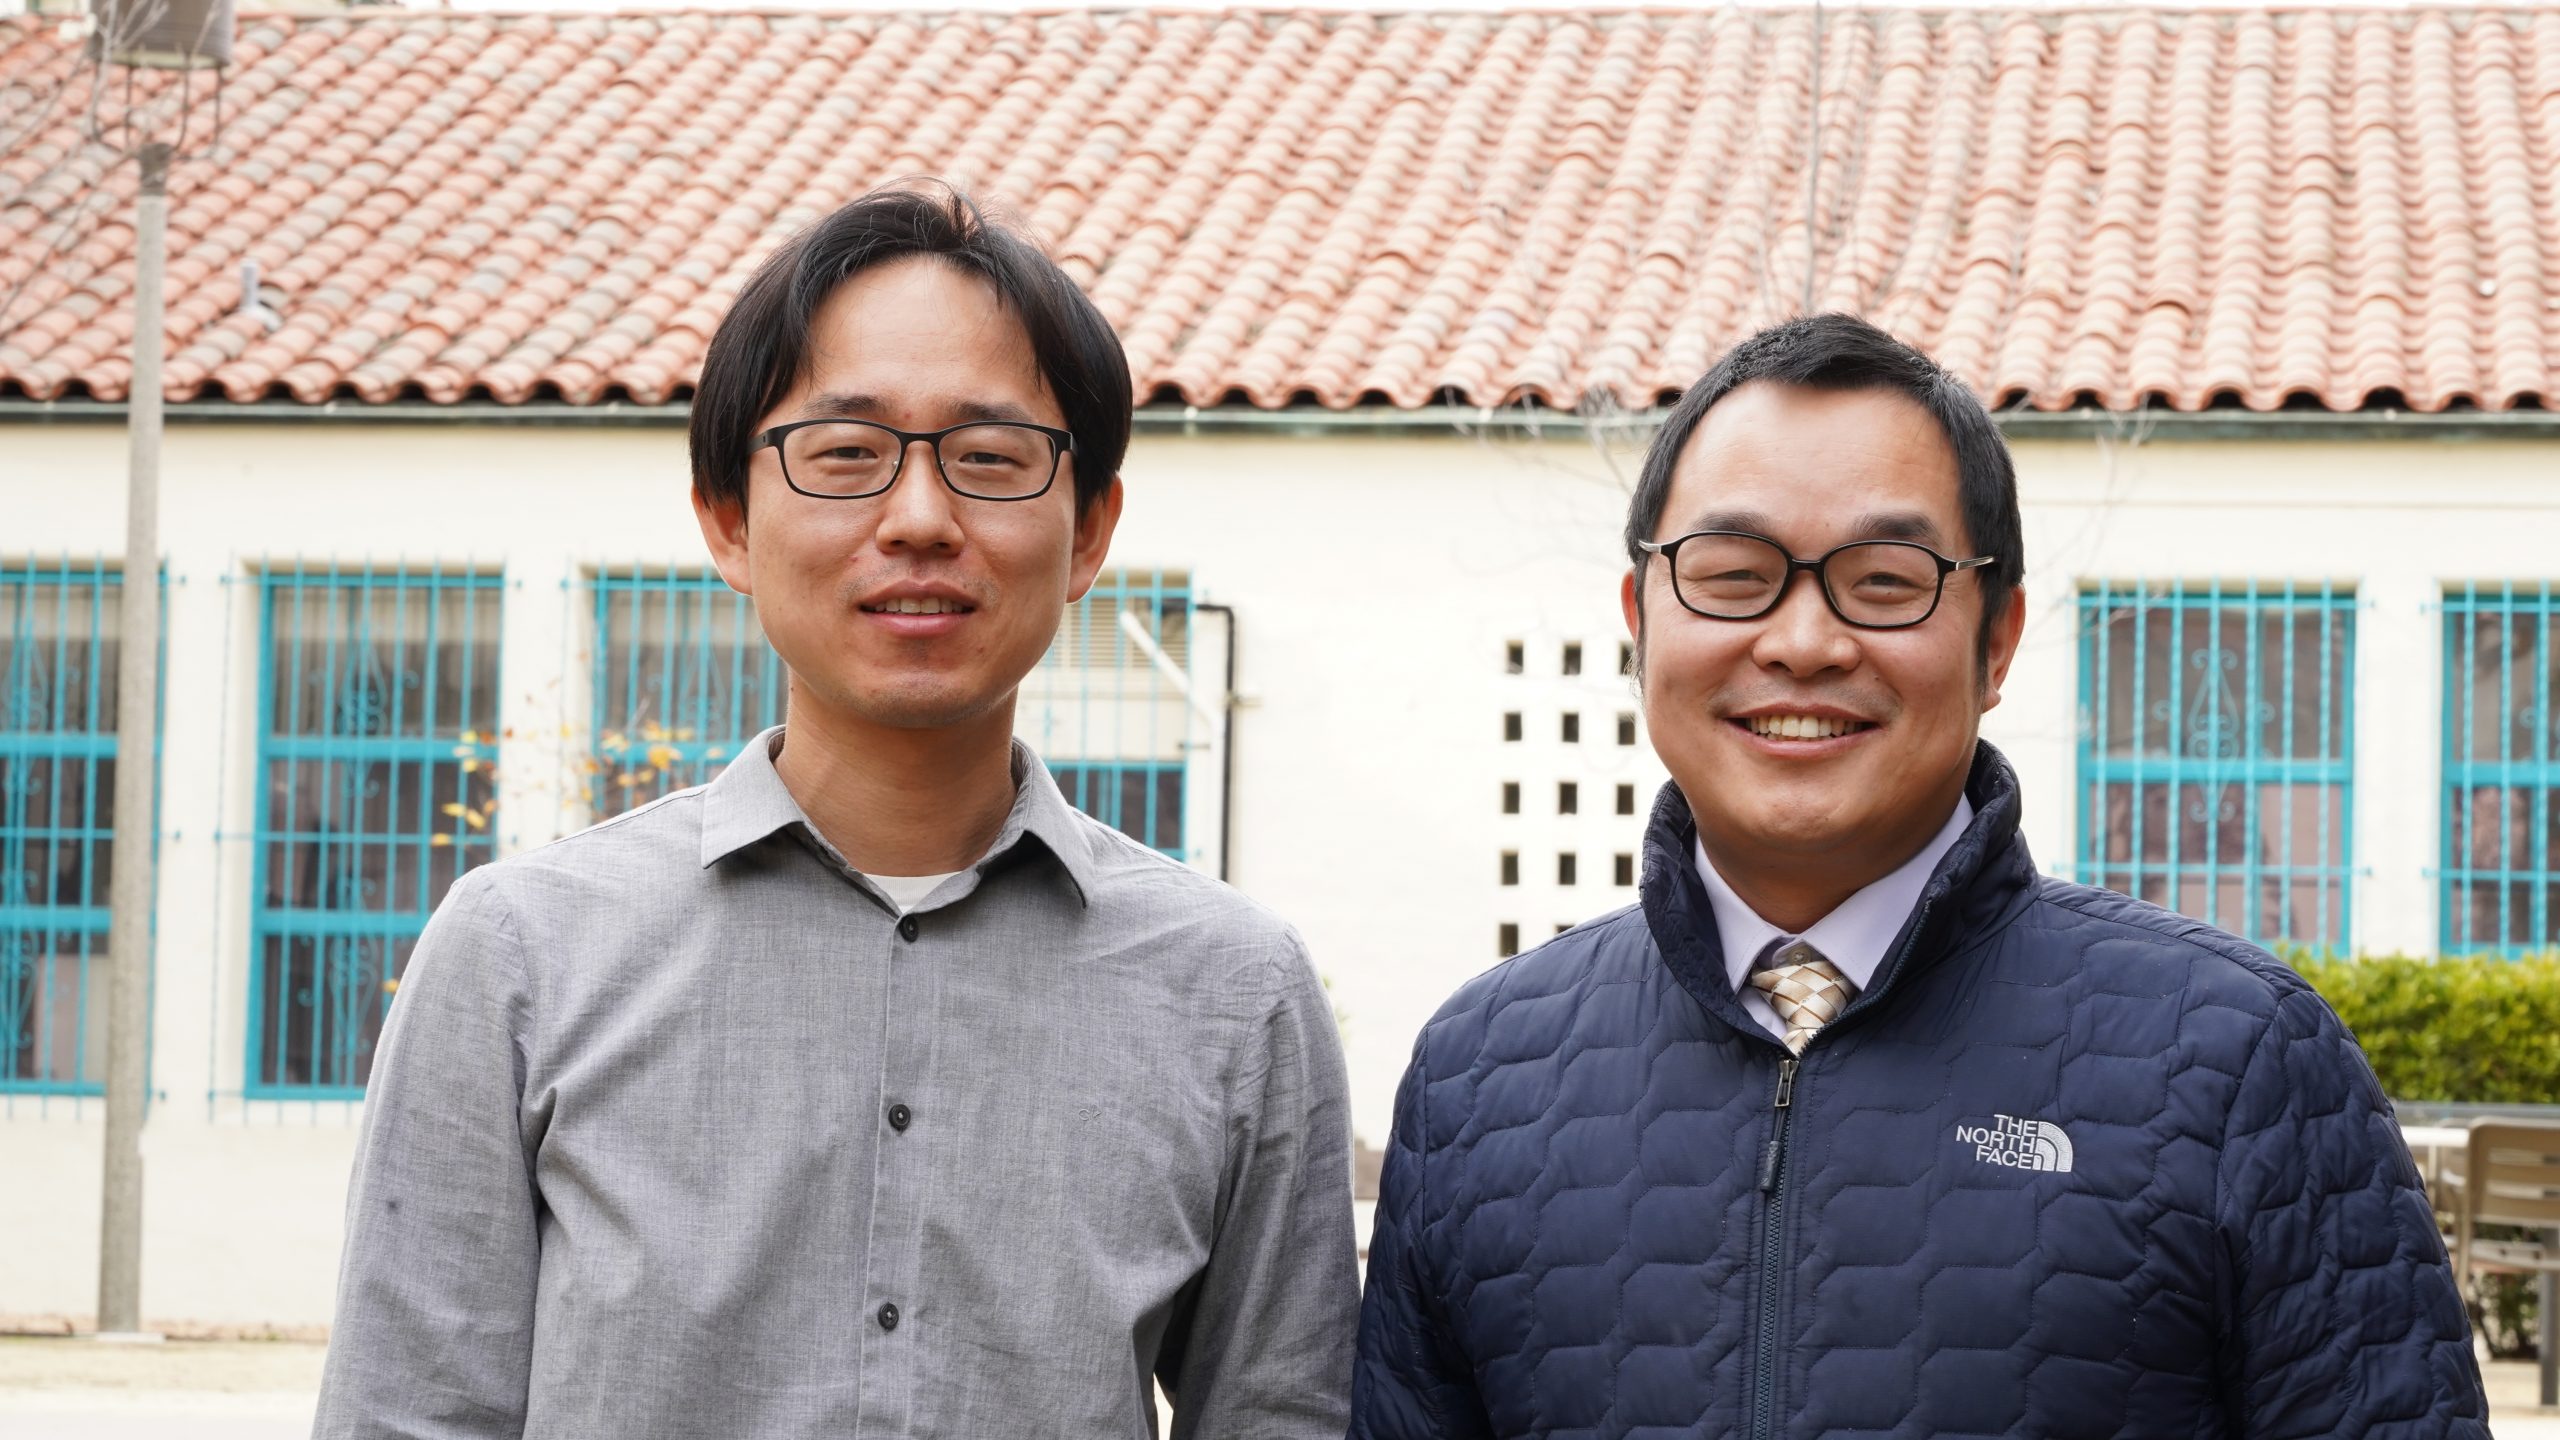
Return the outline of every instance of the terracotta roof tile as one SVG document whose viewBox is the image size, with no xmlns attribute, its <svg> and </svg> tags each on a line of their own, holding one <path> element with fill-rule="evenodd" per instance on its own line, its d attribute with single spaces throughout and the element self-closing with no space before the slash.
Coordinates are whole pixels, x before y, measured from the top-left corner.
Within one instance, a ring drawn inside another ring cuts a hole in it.
<svg viewBox="0 0 2560 1440">
<path fill-rule="evenodd" d="M 175 399 L 668 401 L 686 393 L 711 329 L 756 262 L 784 236 L 872 185 L 915 172 L 948 173 L 1026 220 L 1121 330 L 1144 395 L 1192 403 L 1655 405 L 1747 330 L 1805 305 L 1858 310 L 1925 346 L 2001 403 L 2491 406 L 2560 402 L 2560 10 L 2500 11 L 2111 12 L 1781 13 L 786 15 L 246 17 L 222 88 L 220 149 L 192 148 L 172 181 L 169 391 Z M 79 86 L 46 114 L 25 82 L 0 96 L 0 298 L 0 392 L 121 398 L 129 378 L 132 171 L 78 140 Z M 0 76 L 67 76 L 77 49 L 47 19 L 0 19 Z M 279 325 L 239 311 L 247 263 Z M 195 134 L 214 123 L 213 93 L 198 82 Z"/>
</svg>

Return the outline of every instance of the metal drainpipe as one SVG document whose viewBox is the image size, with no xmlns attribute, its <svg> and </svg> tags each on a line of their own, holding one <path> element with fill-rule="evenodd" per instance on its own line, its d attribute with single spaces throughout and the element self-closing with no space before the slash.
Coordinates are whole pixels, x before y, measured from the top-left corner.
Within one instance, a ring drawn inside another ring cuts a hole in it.
<svg viewBox="0 0 2560 1440">
<path fill-rule="evenodd" d="M 1229 882 L 1234 828 L 1232 811 L 1235 773 L 1234 720 L 1238 666 L 1238 620 L 1234 607 L 1224 604 L 1200 602 L 1193 605 L 1194 611 L 1211 611 L 1223 615 L 1227 630 L 1227 639 L 1221 713 L 1222 744 L 1220 880 Z"/>
</svg>

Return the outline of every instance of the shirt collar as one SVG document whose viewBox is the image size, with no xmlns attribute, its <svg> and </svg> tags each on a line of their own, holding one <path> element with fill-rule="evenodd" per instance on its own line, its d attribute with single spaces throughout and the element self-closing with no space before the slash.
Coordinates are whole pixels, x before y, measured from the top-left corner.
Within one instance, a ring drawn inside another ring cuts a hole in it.
<svg viewBox="0 0 2560 1440">
<path fill-rule="evenodd" d="M 1707 893 L 1724 954 L 1727 977 L 1739 994 L 1759 953 L 1773 940 L 1801 938 L 1826 957 L 1859 992 L 1867 989 L 1938 865 L 1969 825 L 1974 813 L 1969 799 L 1960 796 L 1954 811 L 1930 841 L 1895 871 L 1859 890 L 1799 936 L 1780 930 L 1751 909 L 1716 870 L 1699 841 L 1694 848 L 1694 862 Z"/>
<path fill-rule="evenodd" d="M 825 845 L 779 775 L 773 760 L 783 743 L 784 727 L 776 726 L 755 735 L 704 789 L 700 862 L 705 868 L 794 824 Z M 1016 800 L 999 834 L 972 870 L 1011 851 L 1028 835 L 1055 858 L 1074 886 L 1080 901 L 1088 904 L 1095 879 L 1095 861 L 1083 818 L 1067 803 L 1044 762 L 1018 738 L 1010 749 Z"/>
</svg>

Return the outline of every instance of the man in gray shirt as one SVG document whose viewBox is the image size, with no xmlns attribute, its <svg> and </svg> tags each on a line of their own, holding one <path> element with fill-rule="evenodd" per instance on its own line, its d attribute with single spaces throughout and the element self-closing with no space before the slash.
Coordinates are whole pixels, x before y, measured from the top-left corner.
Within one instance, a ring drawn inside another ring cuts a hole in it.
<svg viewBox="0 0 2560 1440">
<path fill-rule="evenodd" d="M 1159 1380 L 1178 1436 L 1337 1437 L 1343 1433 L 1356 1302 L 1344 1071 L 1330 1008 L 1296 933 L 1249 902 L 1075 811 L 1011 728 L 1016 689 L 1099 571 L 1119 512 L 1132 389 L 1120 345 L 1096 310 L 1040 251 L 949 192 L 905 188 L 863 197 L 775 254 L 712 340 L 691 418 L 695 510 L 722 576 L 749 595 L 790 676 L 788 725 L 760 736 L 713 782 L 463 877 L 408 964 L 371 1083 L 317 1437 L 429 1439 L 1149 1436 Z"/>
</svg>

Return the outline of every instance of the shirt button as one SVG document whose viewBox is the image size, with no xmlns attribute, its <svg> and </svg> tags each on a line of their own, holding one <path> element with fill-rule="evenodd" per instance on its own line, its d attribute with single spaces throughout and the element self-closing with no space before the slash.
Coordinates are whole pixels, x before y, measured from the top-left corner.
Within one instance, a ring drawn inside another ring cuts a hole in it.
<svg viewBox="0 0 2560 1440">
<path fill-rule="evenodd" d="M 885 1303 L 880 1307 L 876 1318 L 883 1331 L 895 1331 L 900 1320 L 900 1313 L 895 1303 Z"/>
<path fill-rule="evenodd" d="M 906 1105 L 899 1103 L 890 1106 L 887 1113 L 888 1122 L 895 1131 L 903 1132 L 908 1128 L 912 1118 L 912 1113 Z"/>
<path fill-rule="evenodd" d="M 916 940 L 920 932 L 920 924 L 914 916 L 909 915 L 901 918 L 898 927 L 898 932 L 902 939 L 911 942 Z"/>
</svg>

